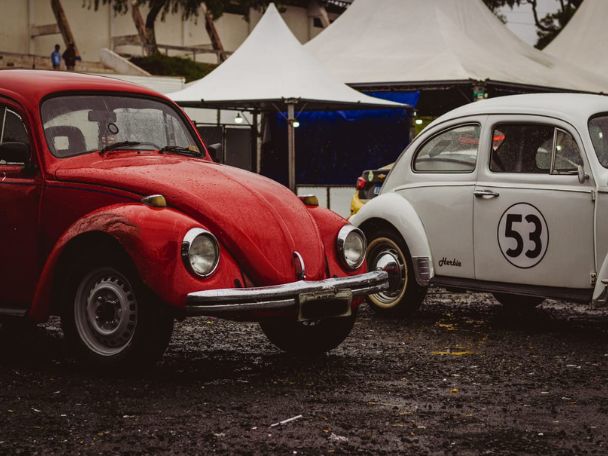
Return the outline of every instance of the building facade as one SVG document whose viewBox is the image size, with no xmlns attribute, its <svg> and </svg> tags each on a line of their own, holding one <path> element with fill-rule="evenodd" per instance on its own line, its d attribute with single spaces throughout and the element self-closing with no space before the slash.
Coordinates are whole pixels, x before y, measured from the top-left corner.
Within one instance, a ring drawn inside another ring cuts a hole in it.
<svg viewBox="0 0 608 456">
<path fill-rule="evenodd" d="M 100 49 L 107 48 L 124 55 L 141 55 L 143 51 L 142 46 L 125 44 L 126 38 L 138 35 L 130 10 L 125 14 L 115 14 L 110 5 L 100 5 L 98 10 L 93 9 L 93 0 L 60 0 L 82 59 L 86 62 L 98 62 Z M 0 52 L 17 55 L 49 57 L 55 44 L 60 44 L 63 51 L 65 45 L 60 34 L 39 34 L 51 31 L 56 21 L 51 5 L 51 0 L 0 0 L 0 9 L 3 13 L 0 17 Z M 193 57 L 193 52 L 187 50 L 163 49 L 163 45 L 182 47 L 211 46 L 211 41 L 205 29 L 204 18 L 200 15 L 184 21 L 180 11 L 176 14 L 168 14 L 162 21 L 160 17 L 156 23 L 156 37 L 162 52 L 171 55 Z M 214 22 L 225 50 L 231 52 L 237 49 L 257 23 L 263 12 L 252 9 L 244 14 L 234 13 L 226 13 Z M 301 42 L 307 42 L 323 30 L 315 8 L 286 7 L 283 16 L 292 31 Z M 218 63 L 215 53 L 194 52 L 194 58 L 200 62 Z M 144 20 L 148 10 L 143 5 L 140 10 Z M 330 13 L 331 19 L 336 15 Z"/>
</svg>

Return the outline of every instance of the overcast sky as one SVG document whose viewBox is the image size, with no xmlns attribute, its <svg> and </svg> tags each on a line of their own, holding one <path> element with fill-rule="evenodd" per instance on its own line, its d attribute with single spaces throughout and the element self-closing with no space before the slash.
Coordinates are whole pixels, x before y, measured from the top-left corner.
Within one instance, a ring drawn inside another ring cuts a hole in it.
<svg viewBox="0 0 608 456">
<path fill-rule="evenodd" d="M 527 4 L 512 10 L 507 7 L 501 10 L 501 12 L 507 19 L 507 26 L 523 40 L 532 45 L 535 45 L 537 39 L 533 16 L 531 7 Z M 538 0 L 539 7 L 538 10 L 540 17 L 543 17 L 546 13 L 556 11 L 559 6 L 559 0 Z"/>
</svg>

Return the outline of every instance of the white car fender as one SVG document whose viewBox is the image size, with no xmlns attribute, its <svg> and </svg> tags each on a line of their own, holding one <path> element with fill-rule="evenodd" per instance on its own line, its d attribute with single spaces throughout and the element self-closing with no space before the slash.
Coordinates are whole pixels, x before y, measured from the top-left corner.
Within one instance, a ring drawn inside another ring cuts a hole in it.
<svg viewBox="0 0 608 456">
<path fill-rule="evenodd" d="M 434 275 L 430 245 L 424 227 L 416 211 L 406 199 L 393 192 L 388 192 L 382 194 L 365 204 L 358 213 L 352 216 L 349 220 L 354 226 L 365 228 L 365 223 L 375 219 L 388 223 L 394 227 L 404 240 L 409 250 L 413 262 L 416 275 L 416 281 L 423 286 L 427 286 Z"/>
</svg>

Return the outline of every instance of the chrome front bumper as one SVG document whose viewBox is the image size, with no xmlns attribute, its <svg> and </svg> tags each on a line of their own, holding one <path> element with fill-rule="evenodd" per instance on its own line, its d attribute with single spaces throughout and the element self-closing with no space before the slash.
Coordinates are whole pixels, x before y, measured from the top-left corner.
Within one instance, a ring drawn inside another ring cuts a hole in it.
<svg viewBox="0 0 608 456">
<path fill-rule="evenodd" d="M 355 276 L 327 279 L 319 281 L 300 281 L 282 285 L 252 288 L 242 288 L 211 290 L 190 293 L 187 297 L 186 315 L 193 316 L 222 316 L 246 312 L 261 311 L 292 310 L 297 312 L 298 320 L 305 320 L 345 316 L 350 315 L 352 297 L 365 296 L 389 289 L 389 274 L 384 271 L 374 271 Z"/>
</svg>

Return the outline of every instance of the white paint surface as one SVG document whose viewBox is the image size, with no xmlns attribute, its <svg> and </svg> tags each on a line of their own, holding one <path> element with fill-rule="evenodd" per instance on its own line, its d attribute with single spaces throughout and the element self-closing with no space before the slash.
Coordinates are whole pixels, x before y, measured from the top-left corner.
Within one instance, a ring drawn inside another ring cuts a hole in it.
<svg viewBox="0 0 608 456">
<path fill-rule="evenodd" d="M 527 85 L 598 92 L 605 91 L 608 86 L 608 77 L 587 72 L 566 61 L 555 58 L 528 45 L 511 32 L 480 0 L 358 0 L 328 28 L 305 45 L 337 79 L 350 83 L 367 84 L 487 80 Z"/>
</svg>

